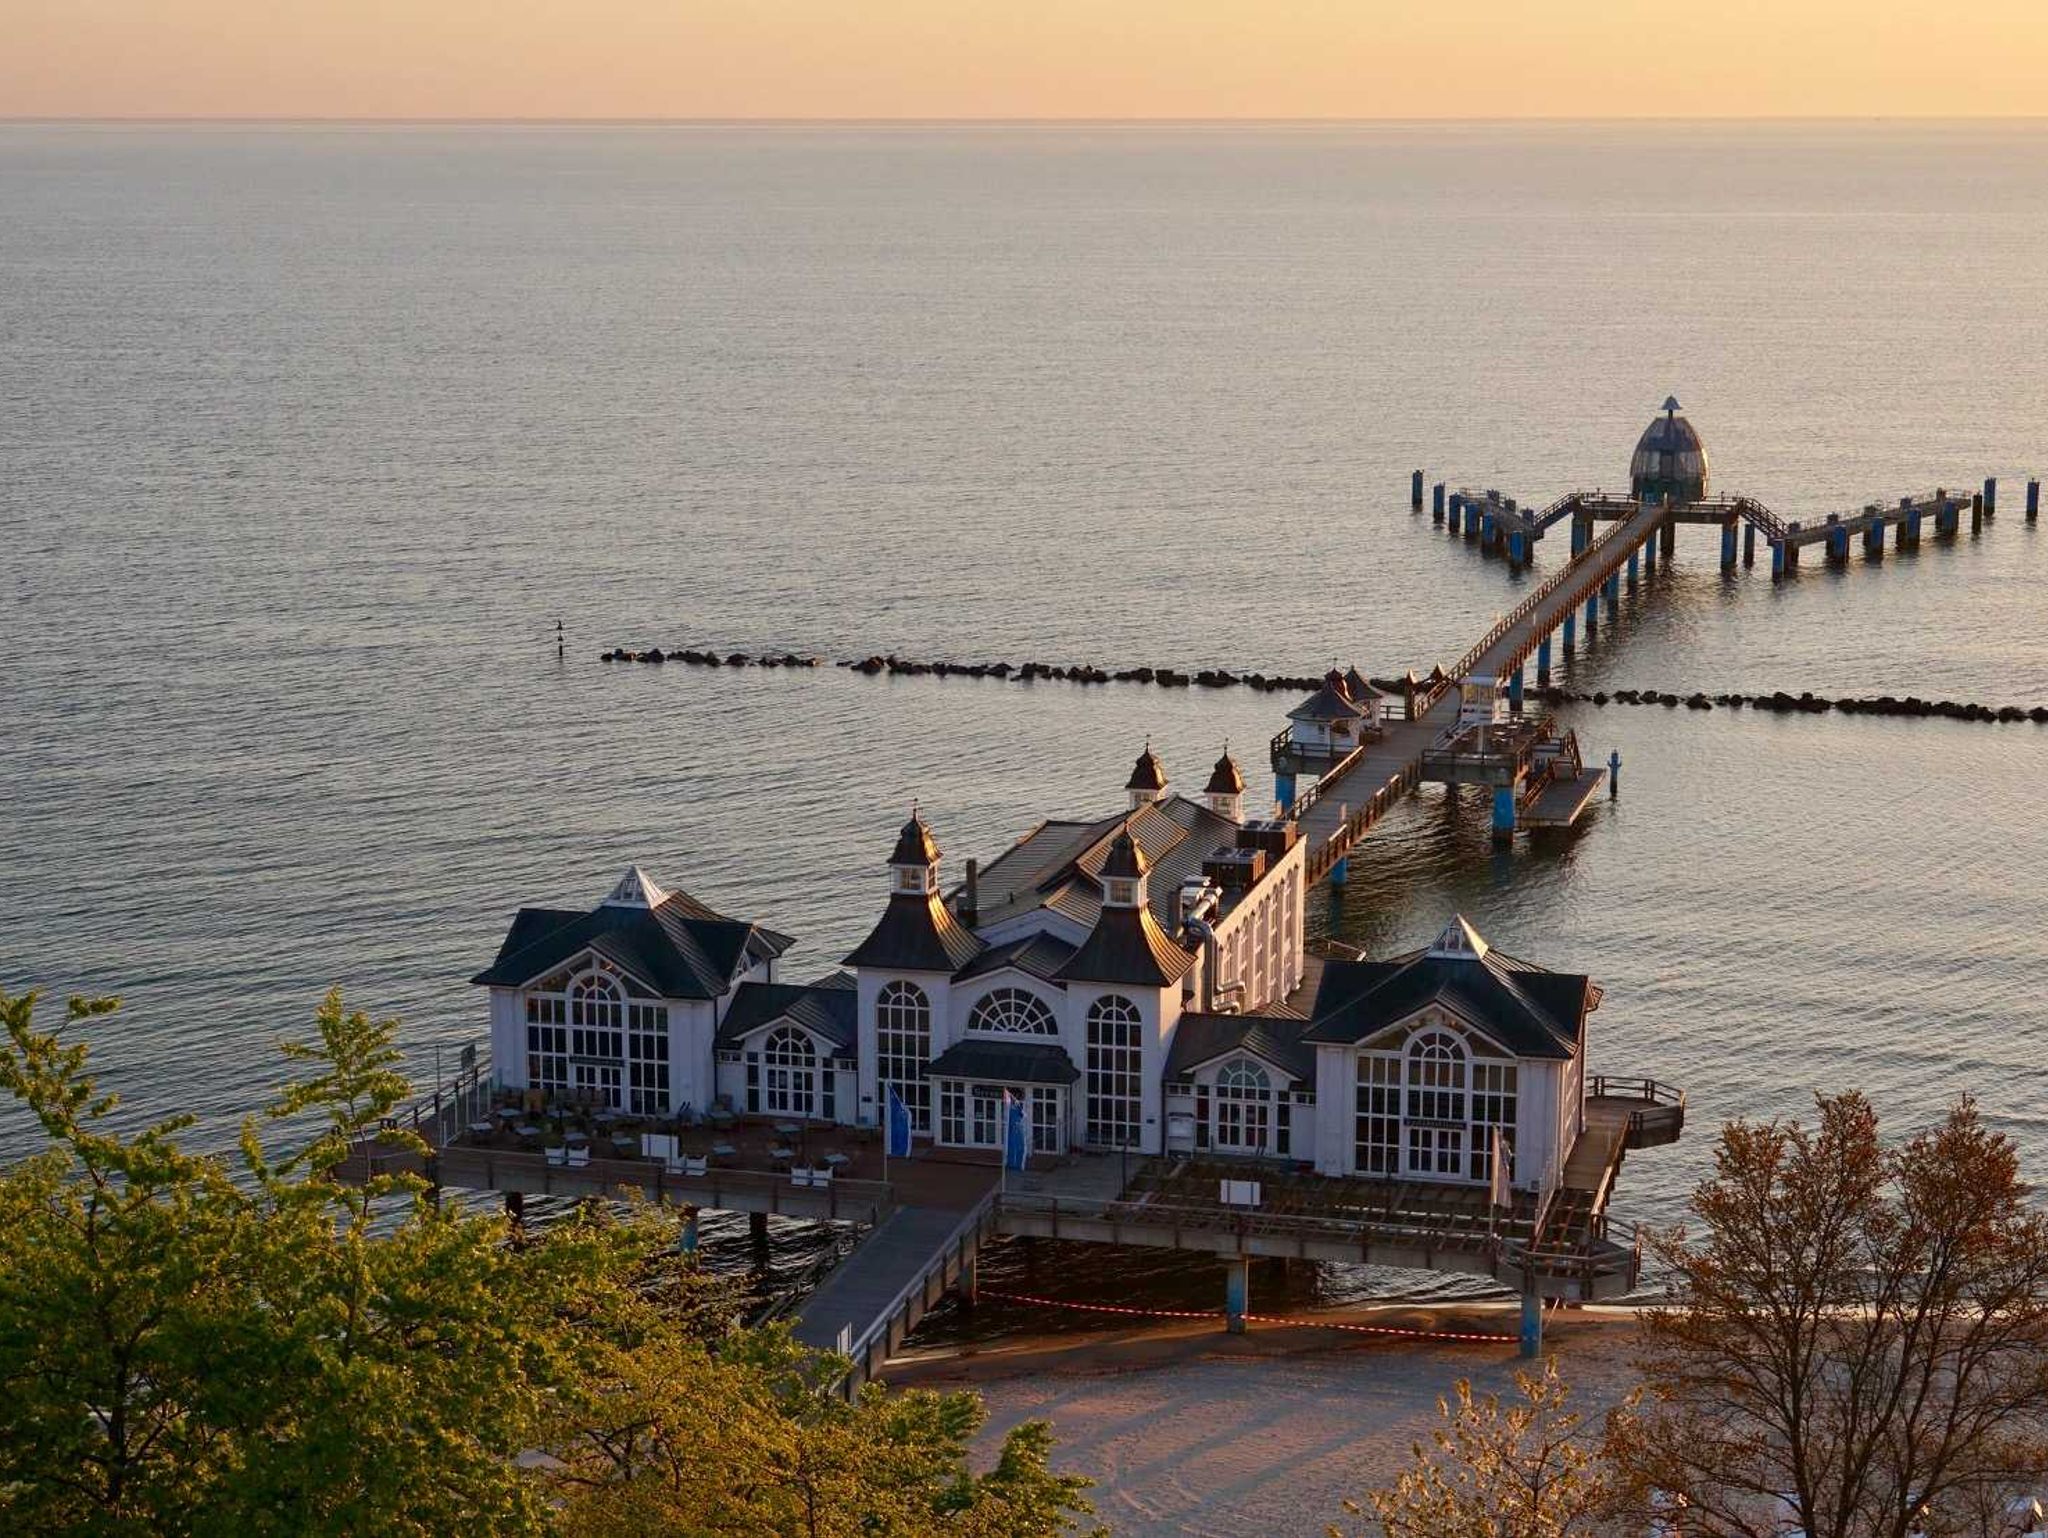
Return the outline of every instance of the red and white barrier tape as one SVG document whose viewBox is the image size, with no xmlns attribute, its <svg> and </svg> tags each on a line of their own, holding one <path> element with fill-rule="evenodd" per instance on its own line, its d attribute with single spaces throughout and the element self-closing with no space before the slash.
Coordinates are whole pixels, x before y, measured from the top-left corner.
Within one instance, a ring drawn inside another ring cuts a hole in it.
<svg viewBox="0 0 2048 1538">
<path fill-rule="evenodd" d="M 1513 1345 L 1518 1343 L 1518 1336 L 1483 1332 L 1439 1330 L 1365 1324 L 1321 1319 L 1314 1316 L 1274 1316 L 1245 1314 L 1246 1322 L 1295 1325 L 1385 1336 L 1494 1345 Z M 1143 1318 L 1214 1319 L 1224 1316 L 1220 1310 L 1185 1310 L 1134 1307 L 1082 1302 L 1003 1292 L 982 1288 L 977 1291 L 977 1297 L 994 1301 Z"/>
</svg>

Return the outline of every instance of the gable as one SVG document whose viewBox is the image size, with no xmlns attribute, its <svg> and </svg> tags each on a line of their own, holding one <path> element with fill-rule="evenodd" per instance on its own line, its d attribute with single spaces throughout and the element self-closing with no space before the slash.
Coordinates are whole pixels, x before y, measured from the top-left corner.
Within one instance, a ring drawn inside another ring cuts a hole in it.
<svg viewBox="0 0 2048 1538">
<path fill-rule="evenodd" d="M 1385 1051 L 1403 1050 L 1414 1037 L 1429 1030 L 1446 1028 L 1468 1041 L 1468 1047 L 1482 1046 L 1493 1055 L 1518 1060 L 1520 1056 L 1510 1045 L 1462 1012 L 1438 1000 L 1359 1040 L 1356 1045 L 1360 1050 Z"/>
</svg>

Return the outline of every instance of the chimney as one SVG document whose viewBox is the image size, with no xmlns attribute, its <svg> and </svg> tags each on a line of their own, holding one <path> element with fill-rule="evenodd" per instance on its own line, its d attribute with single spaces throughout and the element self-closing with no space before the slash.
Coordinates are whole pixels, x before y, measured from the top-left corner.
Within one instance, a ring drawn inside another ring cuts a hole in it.
<svg viewBox="0 0 2048 1538">
<path fill-rule="evenodd" d="M 962 910 L 958 916 L 965 925 L 972 927 L 978 922 L 978 860 L 969 857 L 965 865 L 965 883 Z"/>
</svg>

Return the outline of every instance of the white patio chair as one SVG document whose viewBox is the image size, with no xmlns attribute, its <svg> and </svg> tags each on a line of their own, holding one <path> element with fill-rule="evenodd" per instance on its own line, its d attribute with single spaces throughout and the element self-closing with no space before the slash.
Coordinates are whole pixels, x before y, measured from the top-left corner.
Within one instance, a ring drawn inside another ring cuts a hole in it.
<svg viewBox="0 0 2048 1538">
<path fill-rule="evenodd" d="M 684 1173 L 691 1177 L 707 1177 L 709 1169 L 709 1156 L 694 1156 L 684 1159 Z"/>
<path fill-rule="evenodd" d="M 558 1146 L 553 1146 L 546 1149 L 546 1162 L 551 1166 L 562 1166 L 568 1163 L 568 1149 Z"/>
<path fill-rule="evenodd" d="M 568 1150 L 566 1163 L 571 1168 L 585 1168 L 591 1163 L 591 1152 L 587 1145 Z"/>
</svg>

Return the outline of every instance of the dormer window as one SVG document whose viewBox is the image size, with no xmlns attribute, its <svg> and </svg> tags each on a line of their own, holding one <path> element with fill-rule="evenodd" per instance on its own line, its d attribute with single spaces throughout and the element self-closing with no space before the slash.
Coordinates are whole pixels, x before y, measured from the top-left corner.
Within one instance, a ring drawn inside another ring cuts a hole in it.
<svg viewBox="0 0 2048 1538">
<path fill-rule="evenodd" d="M 1137 882 L 1126 879 L 1110 879 L 1107 884 L 1107 900 L 1111 905 L 1128 907 L 1137 905 Z"/>
<path fill-rule="evenodd" d="M 927 868 L 919 867 L 899 867 L 897 871 L 897 891 L 921 896 L 929 890 L 929 872 Z"/>
</svg>

